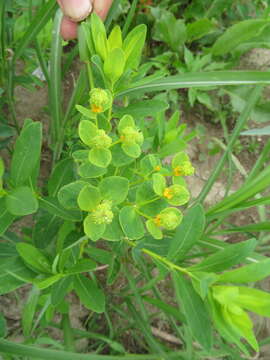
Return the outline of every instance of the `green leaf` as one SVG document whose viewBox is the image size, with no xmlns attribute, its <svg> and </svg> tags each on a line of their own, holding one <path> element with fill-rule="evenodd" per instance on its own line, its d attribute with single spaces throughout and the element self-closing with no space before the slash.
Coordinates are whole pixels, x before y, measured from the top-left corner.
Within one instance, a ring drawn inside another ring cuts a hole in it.
<svg viewBox="0 0 270 360">
<path fill-rule="evenodd" d="M 121 209 L 119 216 L 120 223 L 123 230 L 126 236 L 130 239 L 139 239 L 143 237 L 145 231 L 144 230 L 144 226 L 142 221 L 140 217 L 132 206 L 126 206 Z"/>
<path fill-rule="evenodd" d="M 20 242 L 21 243 L 17 243 L 16 248 L 19 254 L 22 258 L 25 263 L 35 270 L 39 272 L 46 273 L 51 273 L 51 266 L 48 259 L 47 258 L 42 252 L 33 246 L 29 244 Z"/>
<path fill-rule="evenodd" d="M 196 205 L 191 208 L 188 211 L 184 216 L 182 222 L 176 231 L 175 235 L 174 235 L 169 249 L 168 256 L 169 259 L 175 261 L 175 262 L 181 260 L 185 255 L 196 243 L 201 237 L 203 233 L 205 225 L 205 219 L 204 210 L 201 205 Z"/>
<path fill-rule="evenodd" d="M 6 207 L 5 201 L 5 197 L 2 198 L 0 198 L 0 236 L 3 235 L 8 228 L 13 222 L 16 218 L 17 217 L 9 213 Z"/>
<path fill-rule="evenodd" d="M 60 188 L 65 185 L 68 184 L 74 180 L 74 163 L 72 159 L 68 158 L 67 158 L 63 160 L 62 160 L 56 164 L 48 181 L 48 190 L 49 196 L 55 197 L 57 194 Z"/>
<path fill-rule="evenodd" d="M 86 108 L 86 107 L 79 105 L 74 106 L 76 107 L 76 108 L 85 118 L 90 119 L 96 119 L 96 114 L 91 111 L 91 110 Z M 84 121 L 89 121 L 87 120 L 81 120 Z"/>
<path fill-rule="evenodd" d="M 84 224 L 83 222 L 84 227 L 84 231 L 87 236 L 93 241 L 96 241 L 100 239 L 104 233 L 106 228 L 106 225 L 104 224 L 97 224 L 97 223 L 93 221 L 92 215 L 90 213 L 84 220 Z"/>
<path fill-rule="evenodd" d="M 269 24 L 269 20 L 255 19 L 250 19 L 239 22 L 227 29 L 223 35 L 219 37 L 215 43 L 212 48 L 212 53 L 215 55 L 223 55 L 233 50 L 240 44 L 246 41 L 259 35 L 264 28 Z"/>
<path fill-rule="evenodd" d="M 112 165 L 116 167 L 120 167 L 128 165 L 134 161 L 134 158 L 132 158 L 125 154 L 120 144 L 116 144 L 118 145 L 113 146 L 112 151 Z"/>
<path fill-rule="evenodd" d="M 159 151 L 159 157 L 162 158 L 172 155 L 185 149 L 187 145 L 185 141 L 181 139 L 177 138 L 177 139 L 168 144 L 166 144 L 162 145 L 160 150 Z"/>
<path fill-rule="evenodd" d="M 235 303 L 241 307 L 247 310 L 258 314 L 262 316 L 265 316 L 270 317 L 270 294 L 264 291 L 248 287 L 246 287 L 240 286 L 242 287 L 238 287 L 239 295 L 235 300 Z"/>
<path fill-rule="evenodd" d="M 63 301 L 69 289 L 72 282 L 72 276 L 68 276 L 66 277 L 61 279 L 52 286 L 51 293 L 51 304 L 56 307 L 57 306 Z"/>
<path fill-rule="evenodd" d="M 69 209 L 76 209 L 78 208 L 78 204 L 77 200 L 80 192 L 87 184 L 86 182 L 82 181 L 77 181 L 72 183 L 71 183 L 62 187 L 59 191 L 58 194 L 58 198 L 59 202 L 64 208 Z"/>
<path fill-rule="evenodd" d="M 125 65 L 125 56 L 124 51 L 120 48 L 114 48 L 108 55 L 104 62 L 104 72 L 106 76 L 112 83 L 113 84 L 121 77 L 124 71 Z"/>
<path fill-rule="evenodd" d="M 115 106 L 114 107 L 114 111 L 113 113 L 114 117 L 120 118 L 125 115 L 128 114 L 132 116 L 133 117 L 141 118 L 154 115 L 164 111 L 168 108 L 168 106 L 167 102 L 160 100 L 152 99 L 154 100 L 142 100 L 138 102 L 132 103 L 125 107 Z"/>
<path fill-rule="evenodd" d="M 116 25 L 112 30 L 108 38 L 108 47 L 109 51 L 111 51 L 116 48 L 122 48 L 122 34 L 121 29 L 119 25 Z"/>
<path fill-rule="evenodd" d="M 128 34 L 123 43 L 123 49 L 125 53 L 126 60 L 126 64 L 125 69 L 136 69 L 138 66 L 140 62 L 141 56 L 145 41 L 147 30 L 146 24 L 142 24 L 137 26 Z"/>
<path fill-rule="evenodd" d="M 164 191 L 166 187 L 166 181 L 164 176 L 158 173 L 154 173 L 152 177 L 153 181 L 153 188 L 156 194 L 162 196 L 163 196 Z"/>
<path fill-rule="evenodd" d="M 33 327 L 34 316 L 37 309 L 38 302 L 40 294 L 40 292 L 36 287 L 32 287 L 31 291 L 30 292 L 26 303 L 24 306 L 22 314 L 22 321 L 23 335 L 27 337 L 31 336 L 31 331 Z"/>
<path fill-rule="evenodd" d="M 173 277 L 174 285 L 176 293 L 177 300 L 180 308 L 183 312 L 186 318 L 187 324 L 191 332 L 194 337 L 206 351 L 210 350 L 212 346 L 212 333 L 211 320 L 207 308 L 200 296 L 196 293 L 192 286 L 190 282 L 177 272 L 173 271 Z"/>
<path fill-rule="evenodd" d="M 23 186 L 21 186 L 11 191 L 11 192 L 5 197 L 7 210 L 13 215 L 18 216 L 23 216 L 28 215 L 34 213 L 38 210 L 38 202 L 32 191 L 29 187 Z"/>
<path fill-rule="evenodd" d="M 254 250 L 256 246 L 256 239 L 251 239 L 237 244 L 232 244 L 224 249 L 216 252 L 215 254 L 211 255 L 206 258 L 200 263 L 189 268 L 192 271 L 215 272 L 219 272 L 229 268 L 244 261 Z"/>
<path fill-rule="evenodd" d="M 218 281 L 221 282 L 242 283 L 246 283 L 259 281 L 270 275 L 270 259 L 266 259 L 261 261 L 257 263 L 253 263 L 222 274 L 219 277 Z M 250 254 L 254 249 L 256 245 L 256 241 L 257 240 L 253 239 L 249 241 L 251 246 L 249 253 L 246 253 L 246 256 Z"/>
<path fill-rule="evenodd" d="M 16 289 L 20 287 L 26 283 L 31 281 L 36 274 L 27 267 L 19 257 L 11 257 L 13 258 L 8 258 L 4 260 L 2 258 L 0 265 L 1 274 L 0 279 L 0 295 L 2 295 L 11 292 Z"/>
<path fill-rule="evenodd" d="M 198 293 L 201 297 L 203 299 L 205 299 L 209 292 L 209 290 L 210 286 L 214 284 L 218 279 L 218 275 L 214 274 L 215 273 L 201 272 L 193 272 L 194 277 L 191 278 L 193 286 Z"/>
<path fill-rule="evenodd" d="M 80 192 L 78 198 L 78 204 L 80 208 L 84 211 L 88 211 L 88 212 L 93 210 L 98 206 L 101 201 L 101 196 L 98 188 L 95 187 L 91 185 L 86 185 Z"/>
<path fill-rule="evenodd" d="M 197 40 L 215 30 L 216 26 L 208 19 L 204 18 L 205 19 L 200 19 L 187 25 L 187 41 L 193 42 L 191 41 Z"/>
<path fill-rule="evenodd" d="M 110 200 L 115 204 L 119 204 L 125 200 L 128 194 L 129 186 L 129 182 L 126 178 L 118 176 L 111 176 L 102 180 L 99 185 L 99 189 L 101 194 L 104 199 Z"/>
<path fill-rule="evenodd" d="M 69 268 L 64 272 L 67 274 L 76 274 L 81 273 L 88 272 L 96 268 L 97 266 L 97 264 L 93 261 L 89 259 L 79 259 L 76 264 Z"/>
<path fill-rule="evenodd" d="M 51 214 L 59 217 L 65 220 L 77 222 L 75 221 L 81 221 L 82 219 L 82 215 L 81 211 L 77 210 L 69 210 L 62 207 L 59 203 L 57 199 L 49 197 L 45 198 L 40 198 L 39 201 L 40 207 L 46 211 Z"/>
<path fill-rule="evenodd" d="M 202 87 L 231 85 L 252 84 L 270 84 L 270 76 L 269 72 L 255 71 L 216 71 L 210 72 L 206 71 L 204 72 L 197 72 L 165 77 L 154 81 L 150 78 L 148 82 L 146 77 L 142 85 L 140 82 L 134 83 L 128 89 L 122 90 L 116 94 L 116 97 L 122 97 L 127 95 L 142 94 L 140 93 L 153 92 L 174 89 L 187 88 Z"/>
<path fill-rule="evenodd" d="M 242 185 L 240 189 L 233 193 L 232 195 L 228 196 L 217 204 L 212 207 L 208 210 L 207 215 L 213 216 L 217 216 L 221 212 L 235 207 L 248 199 L 261 192 L 265 190 L 270 184 L 270 167 L 268 166 L 257 175 L 256 177 Z"/>
<path fill-rule="evenodd" d="M 89 161 L 93 164 L 98 167 L 107 168 L 110 163 L 112 159 L 112 155 L 110 150 L 105 148 L 94 148 L 90 150 L 89 157 Z"/>
<path fill-rule="evenodd" d="M 81 275 L 77 275 L 74 280 L 74 286 L 75 290 L 81 301 L 84 306 L 90 310 L 95 312 L 100 313 L 104 312 L 105 308 L 105 299 L 104 294 L 96 285 L 94 281 Z"/>
<path fill-rule="evenodd" d="M 30 122 L 25 125 L 16 141 L 14 152 L 12 157 L 10 175 L 11 181 L 15 187 L 22 185 L 26 183 L 33 173 L 39 162 L 40 156 L 42 137 L 42 127 L 41 123 L 37 122 Z"/>
<path fill-rule="evenodd" d="M 97 54 L 104 60 L 107 58 L 108 52 L 108 46 L 106 32 L 105 26 L 99 16 L 94 13 L 92 13 L 91 18 L 91 24 L 90 22 L 91 28 L 92 38 L 94 42 L 95 49 Z"/>
<path fill-rule="evenodd" d="M 44 279 L 36 279 L 32 282 L 41 290 L 46 289 L 51 286 L 58 282 L 59 280 L 63 278 L 63 274 L 57 274 L 48 277 Z"/>
<path fill-rule="evenodd" d="M 92 146 L 92 140 L 96 135 L 98 130 L 97 128 L 91 121 L 87 120 L 82 120 L 79 125 L 79 135 L 82 142 L 89 146 Z"/>
<path fill-rule="evenodd" d="M 211 305 L 211 311 L 215 326 L 222 337 L 227 340 L 229 344 L 236 344 L 241 350 L 244 354 L 248 356 L 249 354 L 246 348 L 242 342 L 240 340 L 240 336 L 238 332 L 236 332 L 234 328 L 232 328 L 230 323 L 225 319 L 224 318 L 222 311 L 221 305 L 217 302 L 213 300 L 212 296 L 209 296 L 209 300 Z"/>
<path fill-rule="evenodd" d="M 81 164 L 78 170 L 78 174 L 83 178 L 95 178 L 99 177 L 103 175 L 107 172 L 107 169 L 105 168 L 99 167 L 95 165 L 94 165 L 88 161 L 88 154 L 87 157 L 87 162 Z"/>
</svg>

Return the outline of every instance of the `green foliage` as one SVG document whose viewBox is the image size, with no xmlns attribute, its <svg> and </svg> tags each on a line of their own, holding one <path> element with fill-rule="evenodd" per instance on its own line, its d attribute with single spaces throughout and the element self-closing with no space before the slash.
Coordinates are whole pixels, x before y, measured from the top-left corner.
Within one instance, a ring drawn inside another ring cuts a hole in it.
<svg viewBox="0 0 270 360">
<path fill-rule="evenodd" d="M 27 284 L 33 284 L 22 310 L 22 330 L 27 346 L 0 339 L 0 352 L 18 356 L 61 359 L 100 359 L 103 352 L 108 359 L 172 359 L 239 358 L 250 356 L 251 349 L 258 352 L 259 348 L 248 312 L 269 317 L 270 295 L 264 291 L 239 285 L 262 280 L 269 276 L 269 260 L 262 255 L 269 241 L 267 214 L 269 179 L 269 146 L 268 142 L 250 173 L 238 190 L 229 192 L 234 164 L 240 165 L 231 153 L 249 118 L 268 117 L 267 107 L 260 99 L 262 86 L 243 90 L 231 85 L 269 84 L 269 72 L 235 71 L 236 59 L 255 43 L 263 44 L 269 27 L 267 17 L 253 5 L 236 4 L 231 1 L 184 1 L 180 4 L 167 0 L 152 7 L 133 1 L 123 28 L 118 25 L 107 31 L 113 17 L 122 26 L 120 10 L 125 12 L 128 6 L 115 0 L 106 26 L 95 13 L 79 25 L 79 45 L 62 53 L 60 30 L 62 14 L 58 10 L 53 25 L 51 19 L 56 7 L 55 1 L 17 1 L 0 4 L 0 58 L 3 65 L 0 71 L 1 110 L 8 116 L 7 120 L 0 118 L 0 148 L 8 146 L 12 162 L 0 160 L 0 294 L 7 294 Z M 193 129 L 188 134 L 179 109 L 179 103 L 186 111 L 190 106 L 207 119 L 213 116 L 221 120 L 224 131 L 224 152 L 199 195 L 195 198 L 192 185 L 188 190 L 189 177 L 200 177 L 186 152 L 188 142 L 199 134 Z M 30 62 L 38 62 L 49 86 L 51 124 L 49 137 L 42 140 L 41 122 L 26 120 L 15 142 L 10 141 L 17 128 L 14 88 L 19 83 L 14 61 L 21 57 L 30 70 Z M 67 105 L 62 109 L 62 80 L 78 50 L 85 67 L 79 76 Z M 70 302 L 75 294 L 81 305 L 90 311 L 84 330 L 74 329 L 70 322 Z M 203 202 L 221 174 L 228 183 L 225 198 L 208 207 Z M 256 224 L 234 226 L 231 214 L 258 206 L 260 219 Z M 44 165 L 41 149 L 42 144 L 52 152 L 52 165 L 48 179 L 38 179 L 40 163 Z M 230 105 L 219 100 L 224 94 L 230 95 L 235 112 L 242 112 L 230 136 L 225 119 L 227 114 L 235 120 Z M 80 338 L 91 338 L 91 355 L 75 354 L 75 345 Z M 131 355 L 126 341 L 122 346 L 118 341 L 126 336 L 126 327 L 142 355 Z M 54 339 L 46 332 L 48 327 L 60 328 L 63 332 L 63 343 Z M 9 332 L 4 317 L 0 313 L 0 337 L 9 337 Z M 250 10 L 259 14 L 258 18 L 239 19 L 234 13 L 248 14 Z M 182 344 L 179 351 L 169 350 L 167 338 Z M 162 320 L 166 326 L 166 337 L 154 327 Z M 20 225 L 21 218 L 32 214 L 31 225 Z M 241 233 L 242 241 L 235 243 L 234 232 Z M 7 58 L 8 49 L 14 49 L 13 58 Z M 20 233 L 10 227 L 16 220 Z M 46 51 L 50 38 L 53 34 L 51 50 Z M 218 87 L 230 85 L 226 90 L 218 91 Z M 228 234 L 226 240 L 214 236 Z M 264 128 L 256 134 L 269 134 Z M 150 60 L 139 64 L 146 55 Z M 56 324 L 54 319 L 61 317 L 62 321 Z M 228 171 L 224 166 L 228 160 Z M 47 65 L 50 56 L 50 70 Z"/>
</svg>

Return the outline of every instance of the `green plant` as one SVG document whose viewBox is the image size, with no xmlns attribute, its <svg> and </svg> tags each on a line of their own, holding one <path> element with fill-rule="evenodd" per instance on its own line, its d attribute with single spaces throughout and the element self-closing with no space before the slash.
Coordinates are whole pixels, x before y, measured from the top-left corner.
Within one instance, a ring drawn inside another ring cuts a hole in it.
<svg viewBox="0 0 270 360">
<path fill-rule="evenodd" d="M 227 226 L 231 214 L 258 206 L 263 207 L 269 204 L 269 196 L 261 196 L 270 186 L 270 168 L 266 164 L 269 153 L 269 144 L 265 147 L 241 188 L 209 208 L 204 208 L 204 200 L 220 175 L 236 143 L 261 95 L 263 85 L 270 82 L 268 72 L 255 72 L 203 71 L 165 77 L 158 72 L 147 76 L 148 64 L 140 65 L 146 34 L 146 27 L 140 24 L 124 36 L 119 26 L 114 27 L 108 37 L 104 25 L 96 15 L 81 24 L 79 34 L 79 49 L 81 60 L 85 63 L 64 116 L 59 103 L 61 83 L 59 75 L 61 48 L 59 41 L 59 26 L 61 14 L 55 14 L 55 30 L 51 67 L 50 99 L 52 106 L 51 140 L 55 164 L 46 184 L 40 186 L 38 182 L 42 140 L 42 128 L 40 123 L 26 120 L 14 147 L 10 168 L 5 173 L 4 166 L 0 161 L 0 201 L 1 267 L 0 294 L 6 294 L 28 283 L 33 285 L 23 310 L 22 323 L 25 345 L 0 339 L 0 352 L 17 356 L 35 357 L 113 359 L 173 359 L 200 359 L 218 356 L 234 358 L 248 357 L 252 350 L 259 351 L 259 346 L 252 330 L 253 325 L 246 311 L 254 312 L 262 316 L 269 316 L 270 294 L 242 284 L 259 281 L 270 275 L 269 260 L 260 252 L 267 240 L 264 236 L 256 241 L 255 232 L 263 233 L 270 229 L 267 221 L 236 227 Z M 168 105 L 163 97 L 145 98 L 144 93 L 173 89 L 230 85 L 257 84 L 250 93 L 232 134 L 228 139 L 223 155 L 197 198 L 193 198 L 187 189 L 185 177 L 197 174 L 185 150 L 194 133 L 187 133 L 185 124 L 179 123 L 180 114 L 177 110 L 166 120 Z M 124 322 L 129 319 L 128 327 L 132 326 L 143 355 L 121 355 L 126 352 L 119 340 L 125 332 L 124 326 L 117 332 L 111 322 L 112 310 Z M 75 292 L 84 306 L 92 312 L 87 330 L 74 329 L 70 323 L 70 305 L 67 294 Z M 156 339 L 151 327 L 161 314 L 181 343 L 181 351 L 172 351 L 167 344 Z M 34 214 L 33 229 L 27 229 L 20 238 L 10 231 L 10 225 L 28 214 Z M 76 340 L 81 337 L 94 339 L 93 354 L 84 355 L 75 354 Z M 234 244 L 217 239 L 219 234 L 237 232 L 243 234 L 245 240 Z M 63 329 L 63 344 L 47 337 L 46 330 L 50 326 Z M 159 285 L 164 279 L 174 286 L 174 294 L 169 301 L 160 290 Z M 108 335 L 97 334 L 100 315 L 109 328 Z M 102 289 L 114 285 L 120 279 L 125 283 L 122 289 L 111 290 L 112 294 Z M 45 337 L 44 343 L 52 346 L 51 350 L 38 346 L 39 338 L 35 334 Z M 0 317 L 1 337 L 7 337 L 5 321 Z M 107 269 L 105 281 L 99 278 L 100 266 Z M 158 312 L 149 314 L 145 304 L 151 304 Z M 66 129 L 72 133 L 64 147 Z M 54 314 L 61 315 L 61 325 L 55 322 Z M 69 118 L 76 119 L 75 126 L 67 125 Z M 105 240 L 101 249 L 95 242 L 101 239 Z M 112 355 L 99 355 L 104 349 Z M 219 334 L 214 334 L 212 323 Z"/>
</svg>

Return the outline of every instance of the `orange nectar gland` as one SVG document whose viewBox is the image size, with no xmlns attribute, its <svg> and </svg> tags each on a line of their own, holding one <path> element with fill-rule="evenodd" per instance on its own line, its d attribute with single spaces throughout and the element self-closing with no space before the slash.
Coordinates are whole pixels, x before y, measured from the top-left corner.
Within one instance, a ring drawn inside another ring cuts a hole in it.
<svg viewBox="0 0 270 360">
<path fill-rule="evenodd" d="M 173 198 L 174 194 L 174 192 L 172 188 L 165 188 L 164 193 L 163 191 L 163 196 L 168 199 L 169 199 L 169 200 Z"/>
<path fill-rule="evenodd" d="M 158 215 L 153 219 L 155 220 L 153 220 L 156 226 L 161 227 L 161 217 L 162 216 Z"/>
<path fill-rule="evenodd" d="M 157 165 L 154 169 L 156 171 L 160 171 L 161 170 L 161 166 Z"/>
<path fill-rule="evenodd" d="M 94 104 L 92 104 L 91 107 L 91 111 L 94 113 L 99 113 L 103 112 L 103 108 L 100 106 L 98 106 Z"/>
</svg>

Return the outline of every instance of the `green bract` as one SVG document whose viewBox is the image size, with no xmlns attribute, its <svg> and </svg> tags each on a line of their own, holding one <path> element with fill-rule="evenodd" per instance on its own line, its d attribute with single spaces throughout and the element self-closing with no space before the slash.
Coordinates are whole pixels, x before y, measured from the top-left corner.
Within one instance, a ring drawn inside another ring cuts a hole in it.
<svg viewBox="0 0 270 360">
<path fill-rule="evenodd" d="M 124 115 L 120 120 L 117 128 L 119 133 L 123 151 L 129 156 L 133 158 L 138 158 L 141 154 L 141 146 L 143 142 L 144 138 L 143 135 L 136 127 L 133 117 L 129 115 Z"/>
<path fill-rule="evenodd" d="M 96 125 L 94 125 L 91 121 L 87 120 L 82 120 L 79 125 L 79 135 L 82 141 L 92 149 L 90 151 L 88 155 L 89 161 L 94 165 L 101 168 L 105 168 L 110 164 L 112 157 L 111 152 L 108 148 L 112 145 L 112 140 L 110 136 L 103 130 L 98 129 Z"/>
<path fill-rule="evenodd" d="M 162 233 L 162 229 L 169 230 L 174 230 L 181 223 L 183 216 L 180 210 L 179 210 L 175 208 L 167 208 L 163 210 L 153 219 L 147 221 L 146 224 L 147 229 L 152 236 L 156 239 L 162 239 L 163 235 Z"/>
<path fill-rule="evenodd" d="M 184 176 L 189 176 L 194 174 L 195 170 L 187 154 L 183 152 L 181 152 L 176 154 L 172 160 L 172 166 L 173 174 L 172 172 L 173 178 L 173 183 L 182 185 L 184 180 L 180 179 Z"/>
<path fill-rule="evenodd" d="M 189 201 L 190 197 L 189 191 L 183 186 L 181 185 L 175 184 L 173 185 L 165 188 L 163 192 L 163 197 L 167 200 L 169 204 L 176 206 L 184 205 L 185 204 Z"/>
<path fill-rule="evenodd" d="M 119 228 L 115 221 L 109 229 L 106 227 L 114 221 L 114 212 L 118 210 L 113 208 L 114 206 L 123 202 L 126 198 L 128 193 L 129 183 L 127 179 L 117 176 L 110 176 L 101 181 L 98 188 L 89 184 L 83 187 L 80 192 L 77 201 L 80 209 L 90 213 L 84 220 L 84 229 L 85 233 L 91 240 L 95 241 L 102 237 L 106 230 L 108 234 L 104 236 L 109 239 L 115 240 L 114 235 L 115 231 L 119 235 Z"/>
</svg>

